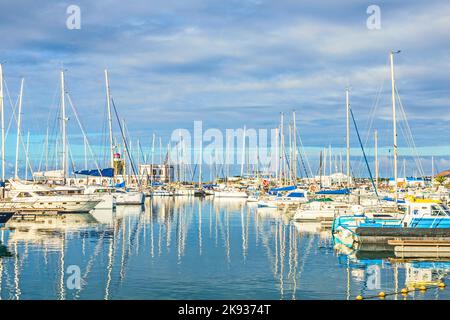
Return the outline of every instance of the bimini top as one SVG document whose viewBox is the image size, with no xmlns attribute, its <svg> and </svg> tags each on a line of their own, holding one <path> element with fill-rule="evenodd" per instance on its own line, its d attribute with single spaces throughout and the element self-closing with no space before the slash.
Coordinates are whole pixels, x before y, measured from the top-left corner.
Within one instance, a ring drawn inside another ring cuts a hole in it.
<svg viewBox="0 0 450 320">
<path fill-rule="evenodd" d="M 277 195 L 279 192 L 290 191 L 296 190 L 298 188 L 295 186 L 285 186 L 287 187 L 274 188 L 270 189 L 268 193 L 271 195 Z"/>
<path fill-rule="evenodd" d="M 114 169 L 112 168 L 105 168 L 103 169 L 97 170 L 99 169 L 83 170 L 74 171 L 74 174 L 84 175 L 93 176 L 110 177 L 114 177 Z"/>
<path fill-rule="evenodd" d="M 322 190 L 315 193 L 318 195 L 346 195 L 350 194 L 350 189 L 348 188 L 343 188 L 345 189 L 329 190 Z"/>
</svg>

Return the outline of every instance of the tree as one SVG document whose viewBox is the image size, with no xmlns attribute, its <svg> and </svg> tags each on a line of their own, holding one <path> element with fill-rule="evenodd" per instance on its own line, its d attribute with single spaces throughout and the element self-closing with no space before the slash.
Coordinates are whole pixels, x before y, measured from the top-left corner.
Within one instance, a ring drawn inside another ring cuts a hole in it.
<svg viewBox="0 0 450 320">
<path fill-rule="evenodd" d="M 438 176 L 434 179 L 439 185 L 443 185 L 446 179 L 446 177 L 444 176 Z"/>
</svg>

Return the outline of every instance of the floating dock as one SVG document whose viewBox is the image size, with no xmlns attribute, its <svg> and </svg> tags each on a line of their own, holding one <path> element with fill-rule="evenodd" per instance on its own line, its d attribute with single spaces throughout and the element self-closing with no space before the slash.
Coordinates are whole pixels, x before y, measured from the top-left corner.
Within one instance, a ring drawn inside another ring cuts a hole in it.
<svg viewBox="0 0 450 320">
<path fill-rule="evenodd" d="M 450 242 L 450 228 L 392 228 L 388 227 L 384 228 L 368 227 L 361 227 L 354 230 L 357 237 L 357 242 L 361 245 L 389 245 L 390 247 L 389 241 L 397 240 L 431 242 L 439 242 L 441 243 Z"/>
<path fill-rule="evenodd" d="M 402 258 L 410 258 L 414 257 L 421 258 L 446 258 L 450 257 L 450 239 L 447 240 L 437 239 L 432 240 L 428 239 L 417 239 L 407 240 L 396 239 L 392 240 L 388 240 L 388 244 L 394 247 L 395 256 Z"/>
</svg>

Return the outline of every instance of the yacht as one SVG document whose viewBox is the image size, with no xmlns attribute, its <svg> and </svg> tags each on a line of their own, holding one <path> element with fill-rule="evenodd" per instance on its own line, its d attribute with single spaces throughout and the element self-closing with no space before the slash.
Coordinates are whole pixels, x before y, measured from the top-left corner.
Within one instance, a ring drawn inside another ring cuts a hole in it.
<svg viewBox="0 0 450 320">
<path fill-rule="evenodd" d="M 408 199 L 404 204 L 400 204 L 399 208 L 403 213 L 391 218 L 369 217 L 365 214 L 347 215 L 338 216 L 333 223 L 333 232 L 336 238 L 341 242 L 347 245 L 352 245 L 356 242 L 360 242 L 360 234 L 369 229 L 373 231 L 373 237 L 384 237 L 386 241 L 393 237 L 413 237 L 418 235 L 423 232 L 427 233 L 427 237 L 440 236 L 439 230 L 445 229 L 450 231 L 450 209 L 444 204 L 436 200 L 422 199 Z"/>
<path fill-rule="evenodd" d="M 0 200 L 0 210 L 33 211 L 55 211 L 61 213 L 79 213 L 88 212 L 96 207 L 102 201 L 95 196 L 85 195 L 81 194 L 79 190 L 58 190 L 49 186 L 16 180 L 10 180 L 10 188 L 7 198 Z"/>
<path fill-rule="evenodd" d="M 97 196 L 98 198 L 102 200 L 95 208 L 97 210 L 115 210 L 117 201 L 115 195 L 115 189 L 110 187 L 106 187 L 99 185 L 88 185 L 90 186 L 85 186 L 84 190 L 84 194 Z"/>
</svg>

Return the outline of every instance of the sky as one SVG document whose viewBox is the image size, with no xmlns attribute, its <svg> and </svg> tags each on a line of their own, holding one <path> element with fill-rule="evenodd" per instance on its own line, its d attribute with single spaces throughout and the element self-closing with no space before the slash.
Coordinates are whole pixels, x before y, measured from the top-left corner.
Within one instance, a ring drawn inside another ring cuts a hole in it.
<svg viewBox="0 0 450 320">
<path fill-rule="evenodd" d="M 350 101 L 362 136 L 370 153 L 373 130 L 378 129 L 380 147 L 388 153 L 392 144 L 392 115 L 390 91 L 389 51 L 402 50 L 395 58 L 395 73 L 397 89 L 419 154 L 427 171 L 431 171 L 431 155 L 435 156 L 436 166 L 441 170 L 450 168 L 450 4 L 443 1 L 370 1 L 358 0 L 336 1 L 263 0 L 111 1 L 48 1 L 2 0 L 0 4 L 0 56 L 11 101 L 7 97 L 5 103 L 8 120 L 18 95 L 21 77 L 25 78 L 23 113 L 23 130 L 31 133 L 31 153 L 35 159 L 42 154 L 42 138 L 48 126 L 53 131 L 58 112 L 59 71 L 65 69 L 67 90 L 91 139 L 102 143 L 106 125 L 104 75 L 104 68 L 109 70 L 111 92 L 121 118 L 125 119 L 131 138 L 140 140 L 144 148 L 149 149 L 153 132 L 167 141 L 174 129 L 181 128 L 192 130 L 194 121 L 201 120 L 205 128 L 275 128 L 279 122 L 280 112 L 288 114 L 295 109 L 297 116 L 297 126 L 304 145 L 313 153 L 331 144 L 336 150 L 345 147 L 345 88 L 350 87 Z M 66 11 L 71 4 L 79 6 L 81 14 L 80 30 L 69 30 L 65 24 L 69 16 Z M 367 27 L 369 5 L 378 5 L 380 9 L 380 29 L 372 30 Z M 407 141 L 399 128 L 399 155 L 411 154 Z M 73 114 L 69 120 L 71 127 L 69 134 L 79 134 Z M 351 149 L 360 148 L 352 128 Z M 12 124 L 10 138 L 15 135 Z"/>
</svg>

